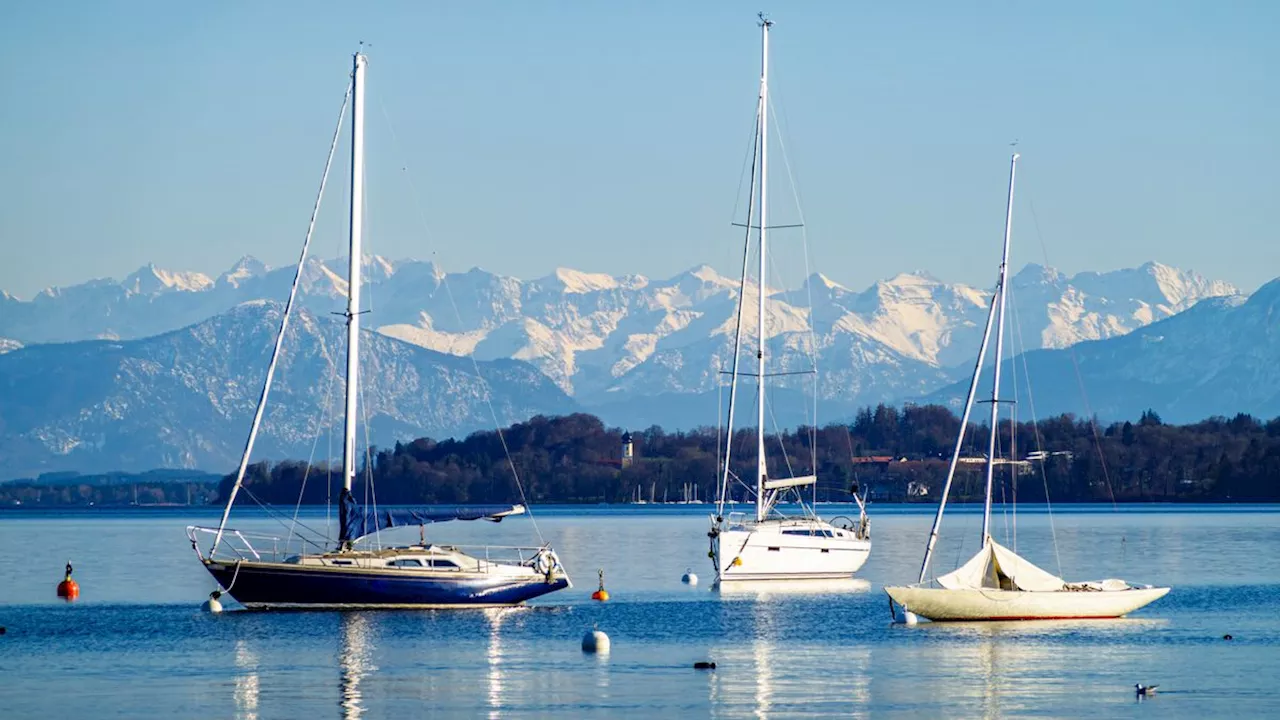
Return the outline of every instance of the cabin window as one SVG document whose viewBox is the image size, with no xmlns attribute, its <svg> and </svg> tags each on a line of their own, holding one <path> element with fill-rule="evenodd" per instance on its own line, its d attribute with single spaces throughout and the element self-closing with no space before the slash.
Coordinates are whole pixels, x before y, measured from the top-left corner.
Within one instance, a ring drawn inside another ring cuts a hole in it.
<svg viewBox="0 0 1280 720">
<path fill-rule="evenodd" d="M 431 565 L 436 568 L 451 569 L 456 569 L 460 567 L 451 560 L 438 558 L 431 561 Z"/>
<path fill-rule="evenodd" d="M 410 567 L 417 568 L 422 567 L 422 563 L 420 560 L 413 558 L 399 558 L 394 560 L 388 561 L 387 565 L 390 567 Z"/>
<path fill-rule="evenodd" d="M 820 549 L 820 553 L 829 553 L 829 549 L 825 548 L 821 548 L 823 549 Z"/>
<path fill-rule="evenodd" d="M 767 550 L 770 551 L 780 551 L 780 547 L 768 547 Z"/>
<path fill-rule="evenodd" d="M 335 560 L 330 562 L 334 565 L 343 566 L 347 566 L 352 565 L 352 562 L 348 560 Z"/>
</svg>

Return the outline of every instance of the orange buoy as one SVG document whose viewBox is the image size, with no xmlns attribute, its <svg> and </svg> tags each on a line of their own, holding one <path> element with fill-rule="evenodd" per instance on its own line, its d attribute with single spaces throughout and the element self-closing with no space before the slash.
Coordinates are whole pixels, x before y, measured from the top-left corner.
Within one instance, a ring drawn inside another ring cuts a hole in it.
<svg viewBox="0 0 1280 720">
<path fill-rule="evenodd" d="M 591 596 L 592 599 L 598 601 L 607 601 L 609 598 L 609 594 L 607 590 L 605 590 L 603 580 L 603 571 L 601 568 L 598 572 L 599 578 L 599 585 L 598 590 L 594 592 Z"/>
<path fill-rule="evenodd" d="M 72 578 L 72 565 L 68 562 L 65 569 L 65 576 L 63 581 L 58 584 L 56 591 L 58 597 L 63 598 L 69 602 L 78 598 L 80 592 L 78 584 Z"/>
</svg>

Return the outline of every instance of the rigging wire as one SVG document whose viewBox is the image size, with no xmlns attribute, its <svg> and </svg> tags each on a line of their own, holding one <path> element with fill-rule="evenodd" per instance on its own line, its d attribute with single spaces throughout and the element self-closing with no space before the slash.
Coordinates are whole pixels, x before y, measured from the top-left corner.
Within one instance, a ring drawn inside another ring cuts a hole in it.
<svg viewBox="0 0 1280 720">
<path fill-rule="evenodd" d="M 802 254 L 805 270 L 804 276 L 807 299 L 809 346 L 809 353 L 814 375 L 812 392 L 813 404 L 813 412 L 810 438 L 811 459 L 815 476 L 817 471 L 818 398 L 819 394 L 818 349 L 812 290 L 807 224 L 805 219 L 798 186 L 795 180 L 787 149 L 785 138 L 789 126 L 786 120 L 785 105 L 780 119 L 771 95 L 769 101 L 769 109 L 773 114 L 779 147 L 796 211 L 802 243 Z M 817 496 L 817 482 L 814 486 L 814 503 Z"/>
<path fill-rule="evenodd" d="M 753 132 L 751 150 L 751 162 L 747 222 L 745 222 L 742 257 L 742 266 L 738 291 L 738 309 L 735 320 L 728 414 L 726 421 L 726 431 L 723 473 L 719 479 L 719 495 L 717 509 L 718 514 L 722 512 L 728 490 L 728 483 L 731 472 L 733 433 L 733 423 L 737 400 L 737 391 L 738 367 L 740 360 L 743 337 L 743 318 L 746 300 L 746 292 L 751 254 L 751 244 L 750 240 L 752 220 L 757 209 L 755 205 L 756 171 L 756 161 L 758 157 L 759 145 L 756 141 L 759 130 L 760 117 L 757 110 Z"/>
<path fill-rule="evenodd" d="M 466 356 L 470 359 L 475 374 L 481 385 L 483 396 L 487 406 L 508 465 L 533 528 L 541 544 L 547 544 L 541 532 L 518 471 L 498 418 L 491 396 L 490 386 L 484 377 L 473 351 Z M 430 237 L 431 233 L 413 176 L 406 162 L 401 166 L 410 188 L 412 198 L 423 232 Z M 404 158 L 394 125 L 383 101 L 379 97 L 379 103 L 383 116 L 387 123 L 393 143 L 399 155 Z M 446 295 L 458 323 L 463 326 L 459 310 L 449 285 L 447 273 L 442 273 L 441 284 L 445 289 Z"/>
<path fill-rule="evenodd" d="M 1097 419 L 1091 407 L 1083 381 L 1074 345 L 1069 345 L 1068 349 L 1077 382 L 1089 421 L 1096 450 L 1113 509 L 1118 513 L 1118 507 L 1105 458 L 1097 425 Z M 1046 268 L 1052 267 L 1049 261 L 1046 245 L 1041 234 L 1033 202 L 1029 201 L 1029 205 L 1033 221 L 1044 259 Z M 1053 283 L 1056 290 L 1062 290 L 1055 276 Z"/>
<path fill-rule="evenodd" d="M 332 405 L 332 391 L 336 381 L 337 369 L 326 346 L 324 354 L 329 366 L 329 384 L 325 393 L 324 403 L 315 421 L 315 437 L 300 485 L 298 500 L 295 506 L 293 518 L 286 541 L 286 545 L 293 537 L 309 476 L 313 467 L 314 460 L 325 419 L 329 415 Z M 327 436 L 332 437 L 331 431 Z M 326 528 L 328 523 L 326 519 Z"/>
<path fill-rule="evenodd" d="M 1044 453 L 1044 448 L 1041 435 L 1038 428 L 1037 414 L 1034 404 L 1034 397 L 1029 374 L 1026 357 L 1026 347 L 1023 337 L 1016 301 L 1012 306 L 1014 321 L 1014 329 L 1018 345 L 1023 349 L 1020 356 L 1023 366 L 1023 377 L 1026 384 L 1032 429 L 1037 451 Z M 1051 536 L 1059 577 L 1063 573 L 1060 553 L 1056 536 L 1056 529 L 1050 496 L 1044 458 L 1039 463 L 1044 490 L 1045 501 L 1051 532 Z M 1016 379 L 1015 381 L 1015 393 L 1017 392 Z"/>
<path fill-rule="evenodd" d="M 243 486 L 243 480 L 266 406 L 278 358 L 285 336 L 291 311 L 296 298 L 307 255 L 313 235 L 318 214 L 342 127 L 346 109 L 351 98 L 354 82 L 354 76 L 344 94 L 336 127 L 330 146 L 322 176 L 288 298 L 282 313 L 280 325 L 276 336 L 272 357 L 267 369 L 261 393 L 235 480 L 229 495 L 210 554 L 211 558 L 222 538 L 236 494 Z"/>
</svg>

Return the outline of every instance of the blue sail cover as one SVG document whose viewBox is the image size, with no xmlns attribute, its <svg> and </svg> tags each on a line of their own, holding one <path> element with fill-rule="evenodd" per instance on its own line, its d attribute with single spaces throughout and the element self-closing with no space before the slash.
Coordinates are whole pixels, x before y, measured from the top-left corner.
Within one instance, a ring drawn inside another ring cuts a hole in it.
<svg viewBox="0 0 1280 720">
<path fill-rule="evenodd" d="M 393 508 L 374 511 L 361 508 L 349 491 L 343 490 L 340 499 L 340 542 L 345 545 L 383 529 L 405 526 L 413 526 L 446 521 L 488 519 L 496 522 L 509 515 L 524 513 L 524 506 L 514 505 L 437 506 L 414 508 Z"/>
</svg>

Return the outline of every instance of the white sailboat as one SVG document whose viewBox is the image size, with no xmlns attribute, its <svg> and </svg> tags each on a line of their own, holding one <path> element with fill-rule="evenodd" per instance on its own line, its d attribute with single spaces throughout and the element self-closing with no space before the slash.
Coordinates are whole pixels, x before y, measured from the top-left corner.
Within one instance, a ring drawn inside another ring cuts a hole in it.
<svg viewBox="0 0 1280 720">
<path fill-rule="evenodd" d="M 872 545 L 863 500 L 854 494 L 861 510 L 857 522 L 843 517 L 824 522 L 803 500 L 798 490 L 816 485 L 816 474 L 796 477 L 772 477 L 768 471 L 765 428 L 767 326 L 765 316 L 768 214 L 767 176 L 769 99 L 768 94 L 768 45 L 771 22 L 761 15 L 762 57 L 755 146 L 738 313 L 728 415 L 728 431 L 715 515 L 711 516 L 710 553 L 718 584 L 734 581 L 841 579 L 850 577 L 866 562 Z M 732 475 L 730 467 L 743 318 L 746 311 L 747 269 L 753 228 L 757 234 L 759 263 L 757 281 L 758 296 L 757 403 L 757 458 L 754 481 L 746 484 L 748 493 L 754 493 L 754 516 L 739 512 L 725 513 Z M 801 516 L 785 516 L 777 507 L 791 491 L 800 502 Z"/>
<path fill-rule="evenodd" d="M 352 492 L 361 454 L 356 442 L 359 390 L 360 303 L 363 219 L 365 54 L 356 53 L 342 116 L 350 103 L 352 122 L 348 299 L 346 313 L 347 337 L 343 467 L 343 487 L 339 500 L 339 535 L 335 543 L 319 531 L 302 532 L 296 518 L 287 538 L 237 531 L 227 524 L 243 481 L 263 415 L 338 138 L 336 130 L 316 203 L 237 476 L 217 528 L 187 527 L 193 550 L 221 589 L 247 608 L 402 607 L 507 606 L 571 586 L 569 579 L 549 543 L 536 547 L 465 547 L 427 543 L 421 531 L 418 544 L 395 547 L 382 546 L 378 533 L 384 529 L 449 521 L 486 519 L 494 522 L 526 512 L 524 505 L 506 505 L 370 509 L 359 506 Z M 201 551 L 200 539 L 211 537 L 207 553 Z"/>
<path fill-rule="evenodd" d="M 1134 586 L 1117 579 L 1070 583 L 1040 568 L 993 539 L 990 533 L 994 466 L 1001 463 L 996 459 L 1000 403 L 999 393 L 1005 311 L 1016 169 L 1019 156 L 1015 151 L 1011 158 L 1003 251 L 999 274 L 960 424 L 960 430 L 916 585 L 885 587 L 886 592 L 902 611 L 894 617 L 910 623 L 921 617 L 936 621 L 1046 620 L 1055 619 L 1113 618 L 1123 616 L 1168 594 L 1169 587 Z M 941 523 L 959 459 L 993 325 L 997 317 L 990 420 L 991 433 L 985 468 L 986 480 L 981 549 L 971 559 L 953 571 L 926 582 Z"/>
</svg>

